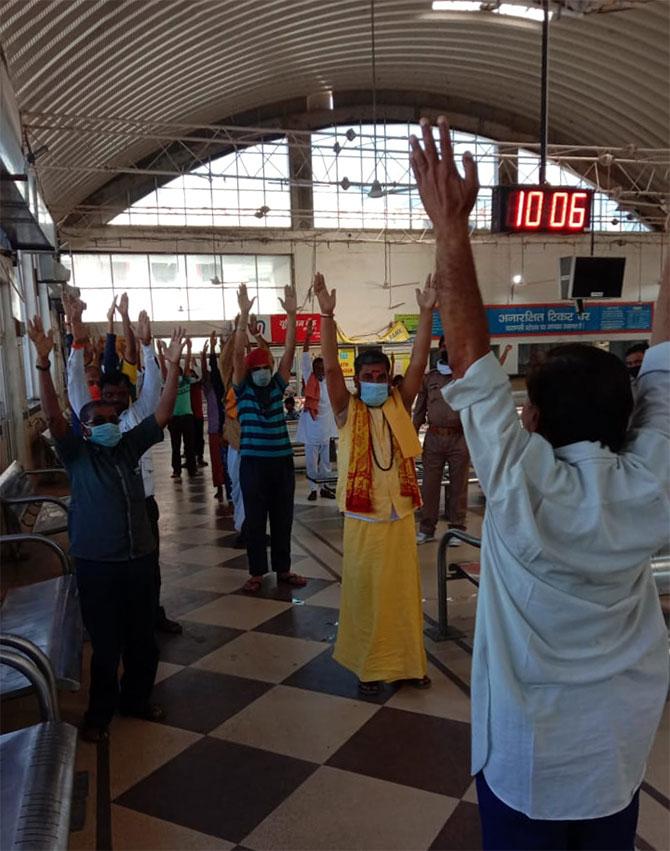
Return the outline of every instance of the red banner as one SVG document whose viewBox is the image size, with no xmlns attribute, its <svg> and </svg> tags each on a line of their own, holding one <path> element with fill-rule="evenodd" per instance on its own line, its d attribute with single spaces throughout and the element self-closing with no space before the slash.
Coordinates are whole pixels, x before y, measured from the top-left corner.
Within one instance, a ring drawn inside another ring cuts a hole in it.
<svg viewBox="0 0 670 851">
<path fill-rule="evenodd" d="M 296 338 L 298 343 L 304 343 L 306 335 L 307 324 L 311 319 L 313 324 L 313 331 L 311 342 L 318 345 L 320 342 L 321 314 L 297 314 Z M 287 317 L 284 313 L 277 315 L 271 315 L 271 339 L 273 344 L 281 344 L 285 343 L 286 333 Z"/>
</svg>

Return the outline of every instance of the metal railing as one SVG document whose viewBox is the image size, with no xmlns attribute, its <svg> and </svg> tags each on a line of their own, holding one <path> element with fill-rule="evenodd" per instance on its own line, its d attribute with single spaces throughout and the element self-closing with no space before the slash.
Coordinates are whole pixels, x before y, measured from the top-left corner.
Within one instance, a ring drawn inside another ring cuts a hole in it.
<svg viewBox="0 0 670 851">
<path fill-rule="evenodd" d="M 447 584 L 450 566 L 456 574 L 467 579 L 475 585 L 479 585 L 478 581 L 469 575 L 457 564 L 447 565 L 447 549 L 451 540 L 456 539 L 476 547 L 481 548 L 481 539 L 460 530 L 452 529 L 443 536 L 439 543 L 437 559 L 437 581 L 438 621 L 437 627 L 427 630 L 427 634 L 432 640 L 437 642 L 465 637 L 463 632 L 449 625 L 448 620 L 448 607 Z"/>
<path fill-rule="evenodd" d="M 28 542 L 37 543 L 48 547 L 54 551 L 59 558 L 64 575 L 72 574 L 73 570 L 68 557 L 64 551 L 56 542 L 45 536 L 32 533 L 21 533 L 19 534 L 10 534 L 0 536 L 0 547 L 4 544 L 15 545 Z"/>
</svg>

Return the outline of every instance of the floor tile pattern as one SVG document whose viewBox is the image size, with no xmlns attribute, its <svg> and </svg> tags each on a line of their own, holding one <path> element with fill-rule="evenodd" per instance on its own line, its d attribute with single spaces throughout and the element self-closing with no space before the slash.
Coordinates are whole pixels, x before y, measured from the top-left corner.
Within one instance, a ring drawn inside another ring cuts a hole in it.
<svg viewBox="0 0 670 851">
<path fill-rule="evenodd" d="M 469 686 L 476 589 L 464 579 L 449 579 L 450 622 L 465 634 L 462 640 L 437 643 L 426 637 L 433 688 L 423 691 L 408 686 L 386 685 L 377 697 L 360 697 L 355 677 L 331 659 L 338 623 L 342 523 L 332 502 L 307 503 L 304 476 L 298 477 L 294 531 L 294 569 L 310 579 L 305 589 L 278 586 L 272 575 L 266 576 L 261 594 L 252 598 L 240 591 L 248 573 L 245 550 L 236 549 L 233 521 L 214 497 L 209 470 L 179 482 L 169 479 L 169 448 L 165 443 L 155 453 L 157 499 L 161 508 L 163 603 L 168 615 L 182 623 L 182 635 L 158 635 L 161 661 L 154 697 L 168 712 L 164 724 L 116 718 L 110 730 L 111 846 L 117 849 L 250 849 L 400 849 L 449 851 L 481 848 L 477 801 L 469 769 Z M 666 714 L 646 779 L 659 794 L 642 793 L 638 848 L 670 849 L 668 821 L 668 718 Z M 80 742 L 77 769 L 90 772 L 90 790 L 84 829 L 71 833 L 71 849 L 96 849 L 96 747 Z M 437 618 L 436 542 L 419 547 L 427 627 Z M 61 699 L 65 720 L 79 721 L 86 697 L 86 690 Z M 483 509 L 473 488 L 468 523 L 470 531 L 479 535 Z M 465 545 L 448 552 L 452 562 L 478 562 L 478 551 Z"/>
</svg>

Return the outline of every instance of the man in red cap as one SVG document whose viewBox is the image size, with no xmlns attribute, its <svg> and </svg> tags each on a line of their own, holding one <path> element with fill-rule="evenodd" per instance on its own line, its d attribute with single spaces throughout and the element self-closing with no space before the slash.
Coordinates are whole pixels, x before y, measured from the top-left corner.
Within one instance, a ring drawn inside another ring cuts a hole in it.
<svg viewBox="0 0 670 851">
<path fill-rule="evenodd" d="M 295 483 L 293 453 L 283 412 L 283 396 L 289 380 L 295 352 L 297 301 L 294 287 L 286 287 L 282 305 L 287 314 L 287 323 L 285 349 L 277 372 L 273 374 L 271 353 L 263 348 L 255 348 L 245 357 L 250 309 L 255 299 L 249 300 L 245 285 L 241 285 L 238 294 L 240 317 L 236 331 L 233 366 L 233 381 L 241 430 L 240 453 L 240 480 L 245 512 L 245 534 L 250 577 L 243 589 L 249 593 L 258 593 L 262 585 L 262 578 L 268 571 L 266 532 L 268 517 L 270 521 L 272 570 L 277 574 L 277 582 L 299 587 L 306 585 L 306 579 L 291 572 L 291 536 Z"/>
</svg>

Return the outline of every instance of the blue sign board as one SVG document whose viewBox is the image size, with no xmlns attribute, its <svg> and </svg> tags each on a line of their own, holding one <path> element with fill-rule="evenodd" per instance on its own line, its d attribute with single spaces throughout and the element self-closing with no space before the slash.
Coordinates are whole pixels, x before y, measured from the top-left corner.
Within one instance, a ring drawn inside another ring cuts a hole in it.
<svg viewBox="0 0 670 851">
<path fill-rule="evenodd" d="M 604 302 L 600 304 L 590 302 L 585 307 L 584 312 L 580 314 L 572 303 L 530 305 L 486 306 L 486 312 L 489 331 L 492 336 L 523 336 L 581 334 L 647 333 L 652 329 L 653 303 L 626 303 Z M 443 333 L 439 313 L 434 312 L 432 334 L 437 338 Z"/>
</svg>

